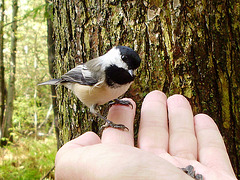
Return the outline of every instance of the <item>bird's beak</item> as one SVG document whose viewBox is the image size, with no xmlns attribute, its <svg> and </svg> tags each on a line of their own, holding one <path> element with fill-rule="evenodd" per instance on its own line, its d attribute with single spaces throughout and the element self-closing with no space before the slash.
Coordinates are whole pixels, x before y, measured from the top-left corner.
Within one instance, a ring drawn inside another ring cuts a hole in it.
<svg viewBox="0 0 240 180">
<path fill-rule="evenodd" d="M 134 71 L 132 70 L 128 70 L 129 74 L 133 77 L 134 77 Z"/>
</svg>

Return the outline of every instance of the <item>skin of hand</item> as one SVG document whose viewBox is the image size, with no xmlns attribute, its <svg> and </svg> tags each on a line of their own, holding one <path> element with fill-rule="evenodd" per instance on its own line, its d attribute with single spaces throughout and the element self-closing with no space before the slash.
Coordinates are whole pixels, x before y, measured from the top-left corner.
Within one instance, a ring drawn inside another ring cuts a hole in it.
<svg viewBox="0 0 240 180">
<path fill-rule="evenodd" d="M 102 179 L 106 180 L 131 179 L 156 179 L 167 180 L 171 179 L 178 180 L 193 179 L 179 169 L 191 164 L 197 174 L 202 174 L 205 180 L 225 180 L 236 179 L 221 135 L 214 121 L 208 116 L 204 114 L 193 115 L 191 107 L 189 103 L 185 97 L 181 95 L 173 95 L 167 99 L 166 95 L 159 91 L 152 91 L 144 99 L 141 110 L 141 117 L 138 138 L 138 146 L 134 148 L 134 142 L 133 125 L 136 107 L 134 101 L 130 99 L 124 99 L 129 101 L 133 104 L 133 108 L 119 105 L 115 105 L 110 108 L 107 118 L 117 124 L 122 123 L 128 127 L 130 131 L 123 131 L 112 128 L 107 128 L 103 131 L 101 140 L 98 135 L 92 132 L 88 132 L 73 140 L 65 144 L 57 153 L 55 163 L 55 178 L 59 180 L 62 179 Z"/>
</svg>

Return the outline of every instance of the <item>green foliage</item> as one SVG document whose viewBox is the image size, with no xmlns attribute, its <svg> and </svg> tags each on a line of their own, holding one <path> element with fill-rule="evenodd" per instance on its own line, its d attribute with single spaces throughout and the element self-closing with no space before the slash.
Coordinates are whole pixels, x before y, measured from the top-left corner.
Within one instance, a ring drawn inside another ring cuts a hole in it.
<svg viewBox="0 0 240 180">
<path fill-rule="evenodd" d="M 47 1 L 46 5 L 45 6 L 45 10 L 44 17 L 47 18 L 51 18 L 49 19 L 53 20 L 53 5 L 52 1 Z"/>
<path fill-rule="evenodd" d="M 0 175 L 0 179 L 39 179 L 45 175 L 54 165 L 54 161 L 56 153 L 56 140 L 54 136 L 50 136 L 41 140 L 36 140 L 30 137 L 18 137 L 17 141 L 6 147 L 0 149 L 0 164 L 1 168 Z M 16 135 L 15 138 L 16 140 Z"/>
<path fill-rule="evenodd" d="M 19 98 L 18 96 L 14 102 L 15 112 L 13 116 L 13 126 L 15 131 L 20 132 L 23 134 L 27 134 L 31 131 L 34 131 L 34 116 L 35 112 L 37 113 L 37 117 L 39 121 L 38 124 L 42 123 L 43 119 L 44 121 L 46 117 L 47 105 L 43 104 L 42 103 L 40 98 L 38 97 L 36 97 L 36 99 L 29 97 L 24 97 L 20 96 Z M 48 133 L 47 130 L 48 131 L 50 124 L 48 124 L 43 127 L 41 132 Z M 53 118 L 51 115 L 49 119 L 51 119 Z M 52 111 L 51 114 L 52 116 Z M 52 122 L 51 120 L 50 123 Z"/>
<path fill-rule="evenodd" d="M 18 38 L 16 55 L 17 55 L 16 75 L 15 88 L 16 90 L 14 103 L 13 126 L 13 130 L 16 130 L 25 134 L 34 130 L 34 124 L 35 116 L 36 114 L 38 126 L 44 120 L 51 104 L 51 92 L 49 87 L 38 87 L 37 84 L 50 78 L 48 71 L 47 44 L 47 26 L 45 16 L 45 9 L 46 5 L 44 0 L 40 1 L 27 0 L 25 1 L 19 1 L 19 9 L 17 37 Z M 10 43 L 11 41 L 10 26 L 5 26 L 4 29 L 4 39 L 5 37 L 4 46 L 5 72 L 6 82 L 8 82 L 10 61 L 9 63 L 10 55 Z M 11 24 L 11 1 L 6 1 L 6 21 L 5 25 Z M 52 115 L 49 120 L 50 124 L 52 121 Z M 44 130 L 46 133 L 47 129 Z"/>
<path fill-rule="evenodd" d="M 44 139 L 36 139 L 26 134 L 31 134 L 35 132 L 35 121 L 37 118 L 37 125 L 38 125 L 45 120 L 51 103 L 51 92 L 49 87 L 41 87 L 37 86 L 38 83 L 50 78 L 48 71 L 47 44 L 47 27 L 45 13 L 46 4 L 44 0 L 39 1 L 29 0 L 19 1 L 19 11 L 17 20 L 18 25 L 17 36 L 17 49 L 16 53 L 17 57 L 15 89 L 16 89 L 14 104 L 13 125 L 12 132 L 14 143 L 0 149 L 0 179 L 39 179 L 51 169 L 54 165 L 54 160 L 56 152 L 56 139 L 53 137 L 48 137 Z M 11 1 L 5 1 L 5 9 L 4 44 L 4 59 L 6 84 L 8 83 L 10 62 L 9 60 L 11 55 L 10 53 L 11 35 Z M 41 130 L 41 132 L 46 133 L 50 127 L 53 119 L 51 115 L 48 121 Z"/>
<path fill-rule="evenodd" d="M 41 11 L 42 13 L 46 5 L 44 4 L 40 4 L 42 5 L 39 5 L 36 7 L 30 10 L 26 11 L 25 15 L 22 17 L 22 20 L 26 18 L 31 17 L 34 19 L 40 14 L 41 14 Z"/>
</svg>

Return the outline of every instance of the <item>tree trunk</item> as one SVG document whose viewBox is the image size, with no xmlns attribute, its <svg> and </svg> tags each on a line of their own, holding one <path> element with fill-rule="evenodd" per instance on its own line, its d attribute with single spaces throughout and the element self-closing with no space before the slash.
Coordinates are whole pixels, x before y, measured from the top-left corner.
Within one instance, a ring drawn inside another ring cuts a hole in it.
<svg viewBox="0 0 240 180">
<path fill-rule="evenodd" d="M 3 131 L 2 131 L 4 115 L 5 105 L 6 94 L 5 91 L 4 71 L 4 65 L 3 48 L 3 41 L 4 43 L 3 35 L 4 17 L 4 0 L 2 0 L 0 6 L 0 39 L 0 142 L 3 135 Z"/>
<path fill-rule="evenodd" d="M 10 134 L 12 126 L 13 105 L 13 103 L 15 95 L 15 82 L 16 64 L 16 55 L 17 37 L 16 38 L 17 30 L 17 18 L 18 4 L 18 0 L 13 0 L 12 3 L 12 26 L 11 31 L 12 29 L 11 36 L 11 51 L 10 68 L 10 72 L 8 88 L 7 99 L 6 109 L 5 120 L 4 133 L 4 137 L 9 138 L 12 140 L 11 138 L 12 138 Z"/>
<path fill-rule="evenodd" d="M 55 78 L 54 68 L 55 58 L 55 47 L 53 27 L 53 21 L 52 23 L 53 13 L 53 5 L 48 2 L 50 1 L 46 0 L 47 8 L 46 10 L 47 14 L 47 28 L 48 36 L 47 40 L 48 46 L 48 56 L 49 72 L 52 78 Z M 56 86 L 51 86 L 52 98 L 53 110 L 54 114 L 54 118 L 55 130 L 57 142 L 57 147 L 58 149 L 62 146 L 60 146 L 59 137 L 58 118 L 58 114 L 56 92 Z"/>
<path fill-rule="evenodd" d="M 76 1 L 54 0 L 54 23 L 56 42 L 56 64 L 55 68 L 58 78 L 76 65 L 103 54 L 113 46 L 118 45 L 125 45 L 134 49 L 139 53 L 143 60 L 135 81 L 125 96 L 135 99 L 138 109 L 137 116 L 138 120 L 140 106 L 145 95 L 152 90 L 156 89 L 163 90 L 168 96 L 177 93 L 185 95 L 193 106 L 194 113 L 205 113 L 211 116 L 216 122 L 224 138 L 235 171 L 239 176 L 239 162 L 240 120 L 239 116 L 240 82 L 239 21 L 239 3 L 233 0 L 194 1 L 180 0 L 166 1 L 160 0 L 138 1 L 108 1 L 102 0 Z M 62 144 L 82 133 L 90 129 L 90 123 L 87 111 L 71 92 L 63 87 L 58 87 L 57 94 L 59 110 L 60 139 Z M 136 127 L 138 127 L 138 121 L 136 121 Z"/>
</svg>

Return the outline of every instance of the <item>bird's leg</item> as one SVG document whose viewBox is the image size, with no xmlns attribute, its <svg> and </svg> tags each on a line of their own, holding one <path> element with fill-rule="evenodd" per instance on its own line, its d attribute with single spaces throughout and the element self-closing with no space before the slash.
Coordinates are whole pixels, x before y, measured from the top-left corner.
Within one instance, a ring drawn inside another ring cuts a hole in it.
<svg viewBox="0 0 240 180">
<path fill-rule="evenodd" d="M 126 130 L 125 129 L 129 131 L 129 130 L 125 125 L 121 124 L 116 124 L 109 120 L 105 117 L 101 115 L 101 114 L 97 112 L 97 105 L 92 105 L 94 106 L 90 107 L 90 112 L 91 112 L 95 115 L 106 122 L 105 123 L 102 127 L 101 125 L 100 132 L 101 132 L 106 128 L 110 127 L 122 130 Z"/>
<path fill-rule="evenodd" d="M 129 130 L 125 125 L 121 124 L 116 124 L 106 118 L 99 113 L 95 113 L 96 115 L 97 116 L 103 120 L 105 121 L 105 125 L 101 126 L 100 131 L 101 132 L 106 128 L 110 127 L 118 129 L 125 130 L 125 128 L 128 132 Z"/>
<path fill-rule="evenodd" d="M 112 100 L 114 101 L 109 102 L 110 107 L 113 105 L 117 105 L 115 104 L 119 105 L 130 106 L 133 108 L 133 106 L 131 102 L 126 100 L 116 99 Z"/>
</svg>

